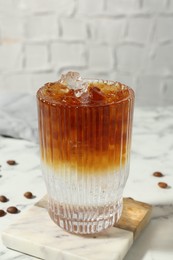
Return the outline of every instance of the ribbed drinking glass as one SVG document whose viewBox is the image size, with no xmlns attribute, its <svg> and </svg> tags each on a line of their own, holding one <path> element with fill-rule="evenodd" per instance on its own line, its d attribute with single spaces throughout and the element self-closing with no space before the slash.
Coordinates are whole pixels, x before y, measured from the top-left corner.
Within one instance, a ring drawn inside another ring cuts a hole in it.
<svg viewBox="0 0 173 260">
<path fill-rule="evenodd" d="M 79 98 L 68 93 L 64 102 L 62 91 L 66 95 L 67 89 L 57 90 L 53 83 L 49 83 L 37 91 L 41 160 L 42 169 L 47 189 L 48 197 L 48 209 L 51 219 L 62 228 L 72 233 L 83 234 L 97 233 L 113 225 L 121 216 L 123 204 L 123 191 L 129 172 L 130 153 L 134 97 L 134 93 L 132 89 L 119 83 L 115 83 L 107 81 L 87 80 L 95 87 L 91 87 L 89 91 Z M 101 85 L 108 86 L 108 94 L 105 98 L 98 89 Z M 109 86 L 113 87 L 114 84 L 115 90 L 118 85 L 117 97 L 112 99 Z"/>
</svg>

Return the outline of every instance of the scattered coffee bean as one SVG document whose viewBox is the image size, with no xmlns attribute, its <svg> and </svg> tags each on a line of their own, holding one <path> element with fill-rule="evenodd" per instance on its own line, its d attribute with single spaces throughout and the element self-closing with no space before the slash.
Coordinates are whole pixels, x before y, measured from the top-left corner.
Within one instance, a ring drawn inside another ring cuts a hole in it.
<svg viewBox="0 0 173 260">
<path fill-rule="evenodd" d="M 0 195 L 0 202 L 4 202 L 3 203 L 8 201 L 8 198 L 6 196 L 2 195 Z"/>
<path fill-rule="evenodd" d="M 157 171 L 153 173 L 153 176 L 158 177 L 163 177 L 165 175 L 161 173 L 162 172 Z"/>
<path fill-rule="evenodd" d="M 27 199 L 29 199 L 33 198 L 33 194 L 32 193 L 28 191 L 29 192 L 25 192 L 24 195 Z"/>
<path fill-rule="evenodd" d="M 7 214 L 6 213 L 4 210 L 0 209 L 0 217 L 2 217 Z"/>
<path fill-rule="evenodd" d="M 15 214 L 19 212 L 17 208 L 13 206 L 11 206 L 7 208 L 7 212 L 13 214 Z"/>
<path fill-rule="evenodd" d="M 168 187 L 168 184 L 164 182 L 159 182 L 158 185 L 159 187 L 164 189 Z"/>
<path fill-rule="evenodd" d="M 7 160 L 7 164 L 12 165 L 16 165 L 17 164 L 15 160 Z"/>
<path fill-rule="evenodd" d="M 127 199 L 134 200 L 132 197 L 128 197 Z"/>
</svg>

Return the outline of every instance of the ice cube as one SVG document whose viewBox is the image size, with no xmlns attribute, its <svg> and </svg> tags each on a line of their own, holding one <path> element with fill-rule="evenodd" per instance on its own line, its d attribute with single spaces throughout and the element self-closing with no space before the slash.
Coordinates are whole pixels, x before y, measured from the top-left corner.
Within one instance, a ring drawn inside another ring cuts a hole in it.
<svg viewBox="0 0 173 260">
<path fill-rule="evenodd" d="M 95 87 L 91 87 L 89 92 L 90 94 L 90 96 L 91 100 L 96 101 L 101 101 L 105 100 L 105 96 L 101 90 L 97 87 L 93 86 Z"/>
<path fill-rule="evenodd" d="M 75 95 L 76 97 L 80 97 L 81 95 L 87 91 L 88 84 L 82 80 L 82 79 L 79 73 L 77 72 L 73 72 L 71 71 L 66 74 L 62 74 L 61 78 L 59 82 L 64 85 L 67 86 L 69 87 L 67 88 L 74 89 L 75 91 Z"/>
<path fill-rule="evenodd" d="M 81 88 L 76 89 L 75 92 L 75 96 L 78 97 L 79 97 L 83 94 L 87 92 L 88 87 L 88 83 L 86 81 L 85 83 L 81 83 L 83 84 L 79 87 Z"/>
<path fill-rule="evenodd" d="M 60 81 L 60 83 L 64 85 L 69 87 L 70 88 L 75 90 L 76 89 L 80 88 L 82 84 L 82 80 L 79 73 L 77 72 L 70 72 L 72 71 L 68 72 L 67 74 L 62 74 Z"/>
</svg>

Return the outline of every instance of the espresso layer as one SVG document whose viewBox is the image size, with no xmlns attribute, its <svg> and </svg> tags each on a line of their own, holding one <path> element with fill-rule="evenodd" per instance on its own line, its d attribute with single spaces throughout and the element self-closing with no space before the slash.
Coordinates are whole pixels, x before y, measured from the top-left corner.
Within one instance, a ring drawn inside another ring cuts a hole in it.
<svg viewBox="0 0 173 260">
<path fill-rule="evenodd" d="M 41 154 L 43 161 L 56 168 L 63 163 L 67 163 L 71 167 L 78 170 L 83 174 L 85 171 L 96 172 L 107 170 L 117 169 L 127 161 L 129 154 L 131 134 L 131 126 L 132 120 L 130 111 L 132 108 L 132 104 L 130 100 L 127 100 L 119 104 L 114 104 L 109 106 L 97 107 L 75 107 L 53 106 L 40 100 L 39 102 L 40 132 Z"/>
</svg>

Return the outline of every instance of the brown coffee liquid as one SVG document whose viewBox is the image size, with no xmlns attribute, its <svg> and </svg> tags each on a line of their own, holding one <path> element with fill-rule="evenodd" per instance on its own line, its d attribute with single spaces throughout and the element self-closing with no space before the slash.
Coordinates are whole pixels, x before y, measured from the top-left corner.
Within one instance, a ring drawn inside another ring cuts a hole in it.
<svg viewBox="0 0 173 260">
<path fill-rule="evenodd" d="M 45 84 L 37 93 L 38 101 L 39 123 L 41 154 L 42 159 L 45 164 L 51 167 L 55 170 L 65 166 L 72 170 L 76 171 L 80 174 L 103 174 L 109 171 L 117 170 L 124 165 L 129 158 L 129 154 L 131 139 L 132 120 L 134 96 L 133 90 L 119 83 L 112 83 L 100 81 L 94 81 L 89 83 L 87 91 L 78 97 L 77 90 L 70 89 L 58 82 Z"/>
</svg>

